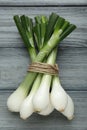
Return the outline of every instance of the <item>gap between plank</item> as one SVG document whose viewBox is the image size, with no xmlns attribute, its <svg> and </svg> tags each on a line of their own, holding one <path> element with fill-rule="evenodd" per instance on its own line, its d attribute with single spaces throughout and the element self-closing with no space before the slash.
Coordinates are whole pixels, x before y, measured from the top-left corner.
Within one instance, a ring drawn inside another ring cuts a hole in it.
<svg viewBox="0 0 87 130">
<path fill-rule="evenodd" d="M 19 4 L 21 5 L 17 4 L 19 5 L 15 5 L 9 4 L 11 5 L 3 4 L 1 5 L 0 6 L 1 7 L 87 7 L 87 4 L 67 4 L 69 5 L 65 4 L 66 5 L 62 4 L 59 4 L 55 5 L 57 4 L 49 5 L 44 4 L 42 5 L 40 4 L 36 5 L 38 4 L 34 5 L 28 5 L 24 4 L 26 5 Z"/>
</svg>

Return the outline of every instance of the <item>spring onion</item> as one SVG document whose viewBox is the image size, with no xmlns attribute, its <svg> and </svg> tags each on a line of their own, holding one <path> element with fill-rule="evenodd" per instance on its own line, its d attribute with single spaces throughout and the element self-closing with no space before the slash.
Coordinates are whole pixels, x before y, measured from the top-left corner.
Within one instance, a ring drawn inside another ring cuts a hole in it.
<svg viewBox="0 0 87 130">
<path fill-rule="evenodd" d="M 36 112 L 42 115 L 49 115 L 54 109 L 54 108 L 59 111 L 65 116 L 69 119 L 72 119 L 74 114 L 74 106 L 73 102 L 71 98 L 64 90 L 61 85 L 59 80 L 59 76 L 53 76 L 49 74 L 40 74 L 33 72 L 28 72 L 23 81 L 20 85 L 11 95 L 8 99 L 7 102 L 8 109 L 13 112 L 20 112 L 20 116 L 23 120 L 27 118 L 33 114 L 33 112 Z M 19 17 L 18 15 L 14 16 L 14 20 L 21 36 L 28 51 L 32 62 L 45 62 L 48 64 L 54 65 L 55 63 L 57 52 L 58 45 L 60 41 L 61 41 L 68 35 L 76 28 L 76 26 L 68 22 L 68 21 L 54 13 L 52 13 L 48 18 L 45 16 L 36 16 L 35 18 L 35 22 L 33 25 L 33 20 L 27 16 L 23 15 Z M 36 46 L 35 48 L 35 44 L 36 42 Z"/>
<path fill-rule="evenodd" d="M 26 97 L 29 91 L 30 87 L 28 84 L 29 84 L 28 75 L 28 73 L 24 80 L 20 85 L 9 97 L 7 101 L 7 105 L 9 110 L 13 112 L 19 112 L 20 108 L 21 105 L 23 101 Z M 26 32 L 31 33 L 32 34 L 31 36 L 33 40 L 32 27 L 31 24 L 32 26 L 32 20 L 30 20 L 30 22 L 27 26 L 26 28 L 28 28 L 27 31 L 25 29 L 25 25 L 24 27 L 22 22 L 21 24 L 21 20 L 20 20 L 18 15 L 13 17 L 15 18 L 14 19 L 16 23 L 18 29 L 21 35 L 27 49 L 29 53 L 32 60 L 33 61 L 35 59 L 36 55 L 36 51 L 34 47 L 34 42 L 31 43 L 29 40 L 29 39 L 26 34 Z M 29 29 L 30 26 L 30 31 L 28 31 Z M 22 17 L 24 17 L 23 15 Z M 30 78 L 31 80 L 31 77 Z"/>
</svg>

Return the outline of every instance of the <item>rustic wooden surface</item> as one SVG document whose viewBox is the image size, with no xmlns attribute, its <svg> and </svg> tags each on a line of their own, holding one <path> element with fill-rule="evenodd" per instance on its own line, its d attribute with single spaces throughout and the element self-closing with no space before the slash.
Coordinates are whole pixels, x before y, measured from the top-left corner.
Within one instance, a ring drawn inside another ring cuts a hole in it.
<svg viewBox="0 0 87 130">
<path fill-rule="evenodd" d="M 44 5 L 47 6 L 52 5 L 50 6 L 56 5 L 56 6 L 60 5 L 64 5 L 62 6 L 67 5 L 83 5 L 87 4 L 87 0 L 62 0 L 62 3 L 61 0 L 54 0 L 56 1 L 48 0 L 0 0 L 0 5 L 8 6 L 6 5 L 11 6 L 9 5 L 14 6 L 37 6 L 35 5 L 40 6 Z"/>
<path fill-rule="evenodd" d="M 87 130 L 87 0 L 54 0 L 56 1 L 48 0 L 42 0 L 44 1 L 38 0 L 0 0 L 0 130 L 37 130 L 35 129 L 42 130 L 57 130 L 55 129 L 64 130 Z M 24 121 L 20 119 L 18 114 L 11 113 L 7 110 L 6 103 L 7 98 L 17 87 L 23 79 L 26 73 L 28 64 L 29 64 L 30 60 L 28 56 L 28 54 L 25 47 L 24 46 L 16 27 L 13 20 L 13 15 L 18 14 L 24 14 L 28 15 L 33 18 L 36 15 L 43 14 L 48 15 L 52 12 L 55 12 L 62 16 L 66 18 L 71 22 L 77 25 L 77 29 L 70 35 L 60 44 L 58 53 L 57 62 L 59 64 L 60 72 L 60 76 L 61 82 L 63 86 L 73 99 L 75 103 L 75 116 L 74 120 L 70 122 L 59 113 L 55 110 L 51 115 L 47 117 L 43 117 L 39 115 L 35 114 L 28 119 L 29 120 Z"/>
</svg>

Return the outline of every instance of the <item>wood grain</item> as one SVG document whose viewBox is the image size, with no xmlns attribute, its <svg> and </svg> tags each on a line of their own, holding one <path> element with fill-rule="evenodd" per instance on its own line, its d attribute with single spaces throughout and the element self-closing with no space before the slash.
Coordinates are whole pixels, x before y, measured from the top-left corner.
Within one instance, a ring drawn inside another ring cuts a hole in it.
<svg viewBox="0 0 87 130">
<path fill-rule="evenodd" d="M 79 91 L 81 92 L 76 91 L 68 92 L 69 95 L 73 98 L 75 105 L 75 117 L 72 121 L 68 121 L 65 117 L 60 114 L 59 112 L 55 111 L 50 115 L 46 117 L 41 116 L 36 114 L 34 114 L 28 119 L 24 121 L 23 120 L 19 118 L 19 114 L 12 113 L 7 110 L 7 108 L 6 104 L 7 98 L 11 93 L 11 91 L 1 91 L 0 94 L 0 129 L 5 130 L 14 130 L 12 129 L 21 130 L 37 130 L 35 129 L 44 130 L 57 130 L 55 129 L 64 130 L 69 130 L 67 129 L 74 130 L 86 130 L 87 128 L 87 91 L 85 92 Z"/>
<path fill-rule="evenodd" d="M 66 46 L 83 47 L 87 47 L 87 15 L 87 8 L 85 7 L 66 7 L 37 7 L 18 7 L 20 8 L 14 7 L 0 7 L 0 47 L 24 47 L 22 43 L 21 45 L 22 40 L 21 39 L 17 29 L 13 20 L 13 16 L 17 14 L 25 14 L 33 18 L 34 18 L 35 15 L 38 15 L 43 14 L 48 16 L 51 12 L 55 12 L 61 16 L 62 16 L 68 20 L 72 23 L 76 25 L 77 25 L 77 29 L 70 35 L 69 36 L 69 37 L 64 40 L 63 44 L 59 45 L 62 46 Z"/>
<path fill-rule="evenodd" d="M 58 130 L 56 129 L 63 130 L 87 130 L 87 0 L 54 0 L 56 1 L 48 0 L 0 0 L 0 129 L 3 130 L 37 130 L 35 129 L 42 130 Z M 77 29 L 62 42 L 59 46 L 57 61 L 59 65 L 59 74 L 62 86 L 64 87 L 73 99 L 75 103 L 75 117 L 73 121 L 69 121 L 56 111 L 55 111 L 49 116 L 45 117 L 39 116 L 41 115 L 33 114 L 28 120 L 24 121 L 19 118 L 19 114 L 9 112 L 7 109 L 6 102 L 8 97 L 18 86 L 23 79 L 26 74 L 27 69 L 30 62 L 30 60 L 28 54 L 19 34 L 17 29 L 13 20 L 13 16 L 17 14 L 21 15 L 25 14 L 33 18 L 37 15 L 47 15 L 47 16 L 52 12 L 54 12 L 60 15 L 68 20 L 73 23 L 77 25 Z"/>
<path fill-rule="evenodd" d="M 60 47 L 58 53 L 57 62 L 59 65 L 59 69 L 61 82 L 65 89 L 72 90 L 87 90 L 87 55 L 87 48 L 83 48 L 67 47 L 64 48 Z M 28 66 L 28 65 L 30 62 L 28 54 L 26 49 L 22 48 L 0 48 L 0 89 L 13 89 L 17 88 L 19 84 L 23 79 L 26 73 Z"/>
<path fill-rule="evenodd" d="M 0 0 L 0 5 L 6 6 L 10 6 L 8 5 L 13 6 L 38 6 L 38 5 L 42 6 L 45 5 L 43 6 L 52 5 L 50 6 L 57 5 L 55 6 L 60 5 L 64 5 L 62 6 L 67 5 L 83 5 L 87 4 L 87 1 L 85 0 L 72 0 L 74 1 L 70 0 L 62 0 L 62 3 L 61 0 L 54 0 L 56 1 L 48 0 L 42 0 L 44 1 L 40 0 L 32 0 L 34 1 L 30 0 Z"/>
</svg>

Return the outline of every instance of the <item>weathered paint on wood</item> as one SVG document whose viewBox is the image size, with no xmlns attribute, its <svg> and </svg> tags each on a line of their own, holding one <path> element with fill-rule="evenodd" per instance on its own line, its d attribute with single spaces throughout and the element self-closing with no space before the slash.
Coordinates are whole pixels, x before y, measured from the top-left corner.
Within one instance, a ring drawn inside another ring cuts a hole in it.
<svg viewBox="0 0 87 130">
<path fill-rule="evenodd" d="M 30 118 L 25 121 L 19 118 L 19 114 L 12 113 L 7 110 L 6 103 L 7 98 L 10 94 L 12 92 L 6 91 L 1 91 L 0 94 L 0 129 L 3 130 L 14 130 L 12 129 L 21 130 L 37 130 L 35 129 L 42 130 L 57 130 L 55 129 L 64 130 L 86 130 L 87 128 L 87 91 L 85 92 L 79 91 L 81 92 L 76 91 L 68 92 L 73 99 L 75 103 L 75 117 L 72 121 L 68 121 L 65 117 L 60 114 L 59 112 L 55 111 L 50 115 L 46 117 L 41 116 L 36 114 L 33 114 Z"/>
<path fill-rule="evenodd" d="M 45 5 L 45 6 L 49 5 L 53 6 L 54 5 L 58 6 L 56 5 L 82 5 L 87 4 L 87 0 L 61 0 L 63 1 L 59 0 L 54 0 L 56 1 L 50 0 L 0 0 L 0 5 L 6 6 L 10 6 L 8 5 L 13 6 L 25 6 L 23 5 L 28 6 L 35 6 L 40 5 L 41 6 Z"/>
</svg>

